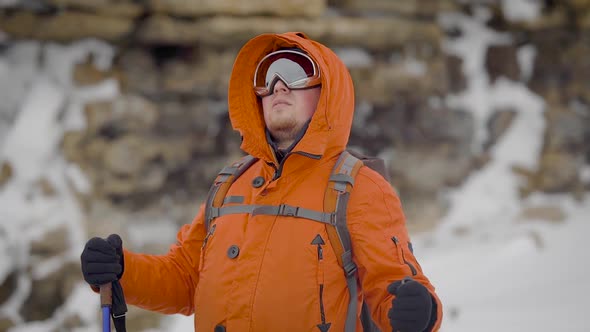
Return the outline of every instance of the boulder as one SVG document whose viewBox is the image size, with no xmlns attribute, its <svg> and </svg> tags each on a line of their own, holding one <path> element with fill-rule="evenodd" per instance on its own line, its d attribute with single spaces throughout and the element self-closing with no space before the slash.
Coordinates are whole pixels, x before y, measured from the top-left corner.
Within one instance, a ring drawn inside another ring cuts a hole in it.
<svg viewBox="0 0 590 332">
<path fill-rule="evenodd" d="M 257 16 L 241 18 L 240 17 L 216 16 L 195 21 L 180 20 L 169 16 L 155 15 L 148 18 L 138 30 L 138 38 L 145 43 L 152 44 L 186 44 L 203 43 L 207 45 L 222 47 L 228 47 L 243 44 L 250 39 L 262 33 L 274 33 L 292 31 L 304 31 L 312 38 L 332 46 L 354 45 L 377 50 L 386 50 L 410 44 L 423 45 L 421 44 L 438 45 L 442 37 L 442 31 L 438 25 L 430 21 L 414 21 L 400 18 L 396 19 L 387 18 L 325 17 L 312 19 L 304 18 L 295 18 L 287 20 L 276 17 L 267 17 Z"/>
<path fill-rule="evenodd" d="M 14 38 L 21 39 L 29 39 L 66 42 L 91 37 L 108 41 L 119 41 L 128 36 L 133 29 L 134 23 L 132 19 L 111 16 L 107 16 L 83 12 L 66 11 L 54 16 L 39 15 L 31 12 L 20 11 L 13 13 L 0 12 L 0 29 Z"/>
<path fill-rule="evenodd" d="M 193 17 L 215 15 L 233 15 L 237 16 L 256 15 L 267 15 L 291 17 L 294 16 L 301 16 L 316 17 L 322 15 L 326 7 L 326 0 L 284 0 L 280 1 L 270 0 L 252 0 L 248 1 L 234 0 L 149 0 L 149 6 L 151 11 L 157 13 L 169 14 L 182 17 Z"/>
</svg>

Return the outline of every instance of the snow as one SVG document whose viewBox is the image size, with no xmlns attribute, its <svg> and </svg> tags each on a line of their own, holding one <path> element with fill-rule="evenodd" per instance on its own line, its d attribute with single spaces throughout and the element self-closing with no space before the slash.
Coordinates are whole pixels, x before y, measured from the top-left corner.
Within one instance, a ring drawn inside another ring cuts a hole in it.
<svg viewBox="0 0 590 332">
<path fill-rule="evenodd" d="M 75 165 L 69 164 L 59 152 L 59 145 L 65 130 L 79 127 L 84 124 L 81 106 L 86 102 L 94 100 L 112 99 L 119 92 L 115 81 L 106 81 L 95 87 L 77 88 L 65 73 L 71 73 L 74 65 L 91 55 L 103 66 L 107 63 L 101 54 L 113 54 L 111 47 L 102 42 L 83 41 L 67 46 L 27 42 L 10 47 L 6 53 L 0 54 L 0 87 L 10 86 L 15 81 L 16 87 L 3 92 L 10 105 L 19 110 L 3 109 L 3 114 L 15 114 L 15 117 L 3 117 L 1 128 L 6 130 L 0 137 L 0 163 L 8 163 L 13 171 L 12 177 L 0 187 L 0 284 L 14 270 L 22 271 L 29 267 L 31 242 L 39 239 L 49 231 L 63 226 L 68 230 L 67 239 L 72 250 L 65 253 L 34 264 L 30 274 L 18 273 L 17 286 L 10 298 L 0 305 L 0 317 L 14 317 L 17 323 L 23 323 L 18 310 L 29 294 L 33 278 L 41 278 L 57 270 L 66 262 L 77 262 L 82 248 L 87 239 L 82 223 L 83 215 L 71 189 L 69 183 L 76 183 L 75 187 L 81 190 L 88 190 L 88 181 Z M 77 289 L 59 311 L 49 321 L 20 324 L 10 331 L 50 331 L 69 315 L 77 312 L 80 317 L 89 317 L 88 313 L 80 312 L 89 306 L 71 306 L 69 302 L 90 303 L 98 301 L 81 281 Z M 44 194 L 38 185 L 41 180 L 47 181 L 55 191 L 54 195 Z M 93 319 L 88 319 L 88 325 L 93 327 Z"/>
<path fill-rule="evenodd" d="M 444 304 L 443 332 L 532 331 L 587 331 L 584 313 L 590 285 L 586 280 L 590 265 L 585 254 L 589 250 L 586 236 L 590 231 L 590 200 L 588 196 L 578 201 L 567 195 L 534 194 L 524 199 L 519 196 L 520 178 L 511 170 L 516 166 L 534 170 L 537 166 L 545 129 L 544 101 L 520 83 L 501 78 L 491 83 L 484 69 L 483 58 L 488 47 L 511 42 L 510 36 L 490 30 L 483 25 L 490 16 L 485 9 L 477 9 L 473 17 L 456 14 L 441 15 L 441 25 L 460 27 L 463 37 L 447 41 L 443 49 L 464 59 L 463 68 L 469 87 L 461 93 L 439 101 L 454 109 L 467 110 L 473 113 L 476 123 L 476 137 L 472 148 L 479 150 L 487 138 L 486 123 L 496 111 L 506 109 L 515 110 L 515 118 L 490 151 L 491 161 L 467 178 L 461 186 L 449 189 L 446 195 L 451 208 L 437 228 L 430 232 L 412 236 L 416 254 L 426 274 L 434 284 Z M 115 53 L 112 47 L 99 41 L 87 40 L 69 46 L 26 42 L 16 44 L 0 55 L 0 147 L 0 163 L 9 161 L 14 171 L 12 178 L 0 188 L 0 284 L 13 270 L 21 270 L 28 266 L 31 241 L 41 238 L 46 232 L 63 226 L 67 227 L 71 251 L 38 263 L 31 269 L 31 275 L 18 274 L 16 292 L 4 303 L 0 304 L 0 316 L 16 317 L 19 325 L 8 332 L 52 331 L 74 313 L 81 318 L 85 327 L 74 331 L 96 331 L 100 328 L 98 320 L 98 297 L 81 281 L 65 304 L 47 321 L 23 323 L 18 313 L 31 288 L 32 278 L 40 278 L 54 271 L 65 262 L 77 261 L 87 236 L 80 221 L 85 219 L 72 191 L 87 192 L 91 185 L 77 165 L 69 164 L 59 152 L 58 145 L 64 131 L 84 128 L 83 107 L 88 101 L 110 99 L 118 94 L 118 82 L 108 79 L 94 86 L 75 87 L 70 78 L 73 66 L 91 55 L 96 66 L 107 70 Z M 161 220 L 132 225 L 132 241 L 140 243 L 158 235 L 173 238 L 175 230 L 171 221 Z M 518 20 L 534 18 L 537 1 L 502 1 L 504 12 Z M 565 216 L 563 221 L 523 220 L 522 213 L 527 208 L 558 206 Z M 155 326 L 148 331 L 193 331 L 193 317 L 166 316 L 161 327 Z M 522 45 L 518 55 L 524 81 L 530 79 L 535 53 L 534 46 Z M 369 55 L 356 49 L 342 49 L 339 53 L 349 65 L 367 66 L 373 61 Z M 44 178 L 54 187 L 56 194 L 51 196 L 43 194 L 37 183 Z M 423 74 L 423 64 L 409 60 L 405 63 L 410 73 Z M 590 183 L 590 165 L 579 171 L 583 182 Z M 367 103 L 358 116 L 361 121 L 373 110 Z"/>
<path fill-rule="evenodd" d="M 468 225 L 472 223 L 487 223 L 491 221 L 504 220 L 509 221 L 518 211 L 520 203 L 518 198 L 519 192 L 517 175 L 512 171 L 513 165 L 535 170 L 542 146 L 545 123 L 542 115 L 543 107 L 542 101 L 520 85 L 501 80 L 494 86 L 488 87 L 488 100 L 500 109 L 507 106 L 514 107 L 517 114 L 511 126 L 495 145 L 491 151 L 492 161 L 467 179 L 464 185 L 450 194 L 451 207 L 448 214 L 443 221 L 442 228 L 453 228 L 459 225 Z"/>
<path fill-rule="evenodd" d="M 161 243 L 163 239 L 175 239 L 178 229 L 173 220 L 144 220 L 130 224 L 127 228 L 131 242 L 138 247 L 142 247 L 148 245 L 148 244 Z"/>
<path fill-rule="evenodd" d="M 524 45 L 518 49 L 517 55 L 517 59 L 519 66 L 521 70 L 521 78 L 524 82 L 528 82 L 532 76 L 534 67 L 534 62 L 536 55 L 536 48 L 531 45 Z"/>
<path fill-rule="evenodd" d="M 22 181 L 26 185 L 39 178 L 44 169 L 38 166 L 46 164 L 56 155 L 55 151 L 62 134 L 58 129 L 57 116 L 64 102 L 65 94 L 56 84 L 44 76 L 39 76 L 33 83 L 30 93 L 25 96 L 26 101 L 23 106 L 16 121 L 6 139 L 0 153 L 0 158 L 10 162 L 16 175 L 16 181 Z"/>
<path fill-rule="evenodd" d="M 0 59 L 0 77 L 5 78 L 0 80 L 0 110 L 0 142 L 3 142 L 6 133 L 9 131 L 8 124 L 13 122 L 17 112 L 21 105 L 24 99 L 24 95 L 30 90 L 30 85 L 39 69 L 35 61 L 40 54 L 40 48 L 38 43 L 30 42 L 22 42 L 12 47 L 6 51 Z"/>
<path fill-rule="evenodd" d="M 56 311 L 53 318 L 49 320 L 29 323 L 9 329 L 10 332 L 44 332 L 57 330 L 65 319 L 70 315 L 75 314 L 79 318 L 85 326 L 82 328 L 77 328 L 70 330 L 73 332 L 79 332 L 100 331 L 101 327 L 96 317 L 96 308 L 100 307 L 99 300 L 96 295 L 89 290 L 87 285 L 83 283 L 78 283 L 64 305 Z"/>
<path fill-rule="evenodd" d="M 403 66 L 404 64 L 404 69 L 407 74 L 418 77 L 423 77 L 426 73 L 427 75 L 427 65 L 423 62 L 417 60 L 413 58 L 406 58 L 408 59 L 404 59 Z"/>
<path fill-rule="evenodd" d="M 531 21 L 539 17 L 543 6 L 543 1 L 539 0 L 503 0 L 501 1 L 504 17 L 508 20 L 513 22 L 522 21 Z"/>
<path fill-rule="evenodd" d="M 510 127 L 493 147 L 491 151 L 491 162 L 470 176 L 461 187 L 449 193 L 450 211 L 443 219 L 440 231 L 452 232 L 458 227 L 479 224 L 500 223 L 506 226 L 519 211 L 519 180 L 512 169 L 515 165 L 531 170 L 536 168 L 542 146 L 545 126 L 543 100 L 521 84 L 502 78 L 492 82 L 488 79 L 483 60 L 487 49 L 491 44 L 505 43 L 511 39 L 507 36 L 498 34 L 488 29 L 484 24 L 488 17 L 484 12 L 478 17 L 470 17 L 455 13 L 442 15 L 441 21 L 443 25 L 460 27 L 464 34 L 462 38 L 444 44 L 447 51 L 464 59 L 464 73 L 468 82 L 468 88 L 459 94 L 448 96 L 447 103 L 453 109 L 465 109 L 472 112 L 476 121 L 474 146 L 474 150 L 480 150 L 487 137 L 487 124 L 494 112 L 507 109 L 516 110 L 516 116 Z"/>
<path fill-rule="evenodd" d="M 587 331 L 587 324 L 583 318 L 586 297 L 590 292 L 590 285 L 586 280 L 589 264 L 585 255 L 585 238 L 590 229 L 587 217 L 590 213 L 590 198 L 578 203 L 568 197 L 539 195 L 539 199 L 545 204 L 556 204 L 567 210 L 567 219 L 558 225 L 540 221 L 532 221 L 512 226 L 508 229 L 486 228 L 487 236 L 477 239 L 454 237 L 442 238 L 436 235 L 437 246 L 430 248 L 415 249 L 422 258 L 421 264 L 431 279 L 435 282 L 438 293 L 445 305 L 445 319 L 443 331 L 570 331 L 575 332 Z M 525 201 L 523 205 L 535 204 Z"/>
<path fill-rule="evenodd" d="M 515 165 L 532 170 L 536 169 L 543 141 L 545 126 L 543 100 L 521 84 L 504 79 L 489 82 L 483 66 L 483 56 L 489 45 L 507 42 L 508 37 L 486 29 L 483 24 L 488 16 L 484 14 L 473 18 L 453 13 L 441 18 L 442 24 L 461 26 L 464 37 L 446 44 L 447 50 L 465 60 L 464 70 L 469 86 L 462 94 L 447 97 L 449 105 L 472 111 L 478 122 L 475 146 L 476 150 L 486 138 L 485 125 L 496 110 L 509 109 L 516 111 L 516 116 L 509 128 L 491 150 L 491 162 L 465 180 L 464 184 L 448 193 L 450 209 L 438 228 L 431 233 L 414 237 L 416 252 L 426 273 L 435 285 L 444 304 L 445 318 L 441 331 L 551 331 L 555 330 L 586 331 L 582 310 L 586 297 L 579 294 L 590 294 L 590 285 L 584 279 L 589 266 L 583 256 L 588 246 L 582 237 L 589 231 L 590 199 L 577 202 L 565 195 L 554 196 L 537 194 L 523 200 L 519 197 L 520 180 L 512 170 Z M 567 218 L 560 224 L 550 224 L 545 221 L 521 221 L 518 216 L 526 207 L 556 205 L 566 210 Z M 524 79 L 530 75 L 534 53 L 530 46 L 524 46 L 522 58 Z M 510 1 L 515 6 L 518 1 Z"/>
<path fill-rule="evenodd" d="M 341 60 L 348 68 L 361 67 L 369 67 L 373 65 L 374 61 L 372 57 L 369 52 L 363 49 L 357 48 L 335 48 L 334 51 Z"/>
<path fill-rule="evenodd" d="M 486 27 L 485 23 L 490 17 L 489 11 L 481 8 L 475 11 L 474 18 L 458 13 L 447 13 L 440 15 L 439 20 L 442 26 L 448 28 L 459 28 L 462 32 L 462 37 L 445 41 L 442 46 L 446 53 L 458 56 L 463 60 L 462 69 L 467 81 L 467 88 L 461 94 L 448 97 L 448 105 L 455 109 L 465 109 L 472 112 L 475 121 L 476 135 L 473 144 L 473 149 L 479 149 L 487 138 L 486 123 L 496 110 L 494 106 L 496 98 L 490 95 L 490 86 L 488 74 L 484 69 L 484 61 L 487 50 L 490 45 L 500 45 L 510 43 L 511 39 L 508 34 L 499 33 Z"/>
</svg>

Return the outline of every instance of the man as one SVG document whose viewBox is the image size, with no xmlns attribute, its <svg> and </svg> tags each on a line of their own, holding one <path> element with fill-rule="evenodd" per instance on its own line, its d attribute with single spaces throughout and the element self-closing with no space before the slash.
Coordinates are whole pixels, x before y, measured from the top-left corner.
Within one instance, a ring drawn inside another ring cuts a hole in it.
<svg viewBox="0 0 590 332">
<path fill-rule="evenodd" d="M 140 254 L 121 249 L 121 240 L 115 235 L 105 240 L 95 237 L 88 242 L 81 257 L 85 280 L 94 286 L 120 279 L 128 303 L 167 314 L 194 314 L 196 331 L 341 331 L 362 330 L 360 315 L 362 301 L 367 303 L 373 322 L 383 331 L 419 332 L 438 330 L 442 317 L 442 305 L 412 252 L 399 199 L 384 178 L 367 167 L 362 167 L 357 174 L 349 199 L 346 220 L 351 242 L 358 291 L 350 302 L 347 279 L 332 247 L 324 224 L 291 214 L 246 212 L 220 214 L 210 220 L 204 206 L 190 225 L 184 225 L 177 235 L 177 242 L 166 255 L 158 256 Z M 324 195 L 332 169 L 347 143 L 352 124 L 354 106 L 353 85 L 348 70 L 331 50 L 300 33 L 262 34 L 245 44 L 236 58 L 229 85 L 229 112 L 233 127 L 242 134 L 242 150 L 258 159 L 230 187 L 223 206 L 289 206 L 323 212 Z M 349 303 L 357 304 L 351 325 L 346 323 Z"/>
</svg>

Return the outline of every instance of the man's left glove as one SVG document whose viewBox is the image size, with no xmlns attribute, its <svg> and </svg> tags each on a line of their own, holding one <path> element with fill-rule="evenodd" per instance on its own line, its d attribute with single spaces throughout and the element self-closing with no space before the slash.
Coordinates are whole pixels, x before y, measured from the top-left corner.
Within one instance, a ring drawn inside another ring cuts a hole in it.
<svg viewBox="0 0 590 332">
<path fill-rule="evenodd" d="M 404 280 L 394 282 L 388 286 L 388 292 L 395 296 L 392 302 L 392 307 L 388 313 L 389 320 L 394 332 L 423 332 L 434 323 L 431 318 L 432 314 L 432 298 L 427 288 L 418 282 L 407 276 Z"/>
</svg>

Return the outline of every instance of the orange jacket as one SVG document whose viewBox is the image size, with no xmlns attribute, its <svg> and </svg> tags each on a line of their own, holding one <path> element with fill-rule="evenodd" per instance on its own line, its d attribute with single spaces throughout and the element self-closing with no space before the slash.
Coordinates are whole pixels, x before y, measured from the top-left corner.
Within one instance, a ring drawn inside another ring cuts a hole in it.
<svg viewBox="0 0 590 332">
<path fill-rule="evenodd" d="M 325 225 L 311 220 L 282 216 L 238 214 L 222 216 L 214 220 L 215 230 L 205 241 L 206 233 L 203 224 L 203 206 L 191 225 L 186 225 L 178 232 L 177 241 L 166 255 L 158 256 L 139 254 L 125 251 L 125 271 L 121 281 L 128 303 L 150 310 L 168 313 L 194 314 L 196 331 L 213 331 L 216 325 L 223 325 L 229 331 L 318 331 L 317 325 L 322 323 L 321 306 L 323 306 L 325 323 L 331 323 L 330 331 L 343 331 L 349 299 L 349 295 L 344 273 L 328 241 Z M 322 211 L 326 185 L 333 166 L 338 156 L 346 147 L 353 119 L 354 95 L 352 80 L 346 67 L 330 49 L 297 33 L 260 35 L 246 43 L 236 58 L 229 86 L 229 111 L 233 127 L 243 136 L 242 150 L 260 159 L 232 184 L 227 196 L 243 196 L 245 204 L 275 205 L 284 204 Z M 391 329 L 387 315 L 393 298 L 387 291 L 388 284 L 411 275 L 429 289 L 437 302 L 437 330 L 442 317 L 442 305 L 409 248 L 409 239 L 400 201 L 387 181 L 367 167 L 362 167 L 357 176 L 348 205 L 348 227 L 351 235 L 354 260 L 358 267 L 359 283 L 362 294 L 358 296 L 359 306 L 363 295 L 369 305 L 374 320 L 384 332 Z M 304 49 L 320 65 L 322 76 L 322 88 L 319 102 L 306 133 L 284 162 L 281 176 L 274 181 L 276 162 L 266 138 L 260 103 L 253 91 L 252 84 L 255 66 L 263 56 L 276 49 L 294 46 Z M 310 244 L 318 234 L 325 240 L 323 260 L 318 258 L 317 245 Z M 252 180 L 260 175 L 266 180 L 259 189 L 252 186 Z M 357 330 L 363 329 L 358 319 Z"/>
</svg>

